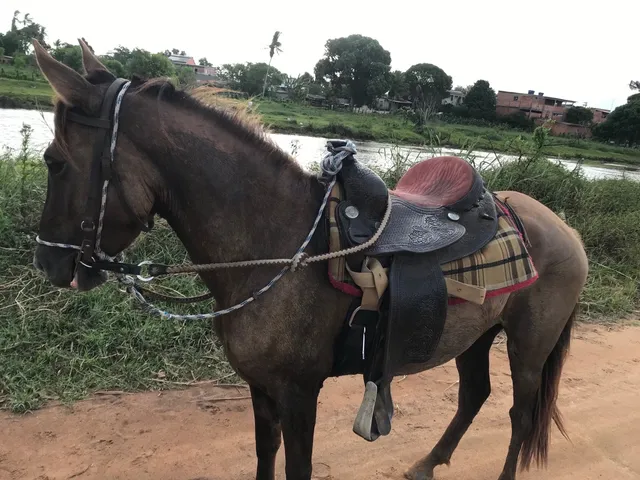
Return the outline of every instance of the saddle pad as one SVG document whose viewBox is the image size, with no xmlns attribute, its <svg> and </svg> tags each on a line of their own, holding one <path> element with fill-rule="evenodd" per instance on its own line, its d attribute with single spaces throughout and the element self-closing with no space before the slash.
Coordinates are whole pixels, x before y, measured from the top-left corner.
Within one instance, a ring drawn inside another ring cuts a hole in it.
<svg viewBox="0 0 640 480">
<path fill-rule="evenodd" d="M 517 228 L 507 209 L 500 202 L 496 202 L 498 217 L 498 229 L 496 235 L 485 247 L 471 255 L 441 265 L 442 272 L 445 277 L 471 286 L 486 289 L 485 298 L 513 292 L 530 285 L 537 280 L 538 274 L 525 246 L 522 234 Z M 353 296 L 361 296 L 362 292 L 352 279 L 345 267 L 339 275 L 330 275 L 330 279 L 333 286 L 343 292 Z M 449 306 L 467 301 L 449 294 Z"/>
<path fill-rule="evenodd" d="M 526 248 L 521 234 L 516 228 L 511 218 L 506 213 L 498 217 L 498 230 L 493 240 L 480 250 L 469 256 L 441 265 L 444 276 L 464 284 L 487 289 L 486 298 L 516 291 L 530 285 L 538 279 L 538 273 Z M 449 305 L 465 302 L 464 300 L 449 296 Z"/>
</svg>

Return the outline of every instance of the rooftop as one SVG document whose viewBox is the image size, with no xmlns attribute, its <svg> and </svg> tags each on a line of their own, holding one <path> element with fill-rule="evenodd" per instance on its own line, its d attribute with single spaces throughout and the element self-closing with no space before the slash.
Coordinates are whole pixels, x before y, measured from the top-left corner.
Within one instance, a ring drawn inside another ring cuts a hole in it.
<svg viewBox="0 0 640 480">
<path fill-rule="evenodd" d="M 564 102 L 570 103 L 574 103 L 577 101 L 562 98 L 545 95 L 540 95 L 535 93 L 533 94 L 518 92 L 509 91 L 505 91 L 499 90 L 498 93 L 504 93 L 516 95 L 521 96 L 528 96 L 541 97 L 545 99 L 547 99 Z"/>
<path fill-rule="evenodd" d="M 195 65 L 195 61 L 194 61 L 193 57 L 189 56 L 177 55 L 171 55 L 167 58 L 173 63 L 184 64 Z"/>
</svg>

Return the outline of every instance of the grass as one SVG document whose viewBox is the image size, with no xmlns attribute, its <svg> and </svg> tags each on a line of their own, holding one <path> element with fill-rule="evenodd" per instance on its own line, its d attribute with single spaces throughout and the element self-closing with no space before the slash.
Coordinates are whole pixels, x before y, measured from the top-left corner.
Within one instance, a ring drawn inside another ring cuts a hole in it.
<svg viewBox="0 0 640 480">
<path fill-rule="evenodd" d="M 164 320 L 143 313 L 111 283 L 83 295 L 52 288 L 31 266 L 35 236 L 46 189 L 46 172 L 42 162 L 29 151 L 29 128 L 25 126 L 23 150 L 15 154 L 6 153 L 0 157 L 0 407 L 20 412 L 36 409 L 49 400 L 73 401 L 98 390 L 135 391 L 176 387 L 180 383 L 217 379 L 233 373 L 208 322 L 179 322 Z M 568 223 L 581 233 L 591 261 L 588 283 L 582 295 L 582 320 L 597 322 L 613 321 L 636 311 L 639 305 L 638 282 L 640 278 L 640 183 L 624 180 L 586 180 L 579 171 L 571 172 L 542 158 L 546 137 L 539 132 L 536 136 L 537 143 L 527 142 L 524 146 L 528 154 L 518 161 L 502 165 L 478 165 L 491 189 L 515 189 L 531 195 L 565 217 Z M 153 260 L 169 263 L 183 263 L 187 253 L 166 224 L 159 222 L 153 232 L 142 237 L 127 254 L 127 261 Z M 380 172 L 391 187 L 414 160 L 408 152 L 403 156 L 391 149 L 392 167 Z M 161 282 L 165 287 L 190 295 L 202 293 L 202 286 L 193 278 L 173 278 Z M 195 312 L 207 307 L 201 304 L 181 311 Z"/>
<path fill-rule="evenodd" d="M 48 83 L 39 81 L 18 80 L 11 78 L 0 77 L 0 99 L 3 97 L 18 104 L 24 108 L 48 107 L 52 106 L 53 92 Z"/>
</svg>

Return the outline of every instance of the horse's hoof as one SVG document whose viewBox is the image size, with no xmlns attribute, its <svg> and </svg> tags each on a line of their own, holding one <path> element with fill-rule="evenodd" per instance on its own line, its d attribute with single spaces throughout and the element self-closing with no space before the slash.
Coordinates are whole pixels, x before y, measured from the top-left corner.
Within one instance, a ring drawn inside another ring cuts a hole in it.
<svg viewBox="0 0 640 480">
<path fill-rule="evenodd" d="M 434 480 L 433 474 L 426 471 L 422 469 L 413 467 L 404 474 L 405 479 L 410 480 Z"/>
<path fill-rule="evenodd" d="M 331 473 L 331 469 L 327 464 L 321 463 L 317 463 L 312 466 L 313 475 L 312 473 L 312 480 L 329 480 L 332 478 Z"/>
</svg>

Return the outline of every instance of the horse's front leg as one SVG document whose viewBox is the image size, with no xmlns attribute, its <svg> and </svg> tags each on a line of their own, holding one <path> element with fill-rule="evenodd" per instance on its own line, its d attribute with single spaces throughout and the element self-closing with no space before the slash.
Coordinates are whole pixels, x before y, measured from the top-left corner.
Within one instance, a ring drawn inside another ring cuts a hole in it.
<svg viewBox="0 0 640 480">
<path fill-rule="evenodd" d="M 314 431 L 316 422 L 317 402 L 320 385 L 288 383 L 282 388 L 278 397 L 278 411 L 281 423 L 284 440 L 286 467 L 286 480 L 310 480 L 312 473 L 312 455 Z"/>
<path fill-rule="evenodd" d="M 281 443 L 281 428 L 276 403 L 274 400 L 261 390 L 253 386 L 250 387 L 254 412 L 255 426 L 255 436 L 257 460 L 257 467 L 256 480 L 275 480 L 275 467 L 276 455 Z"/>
</svg>

